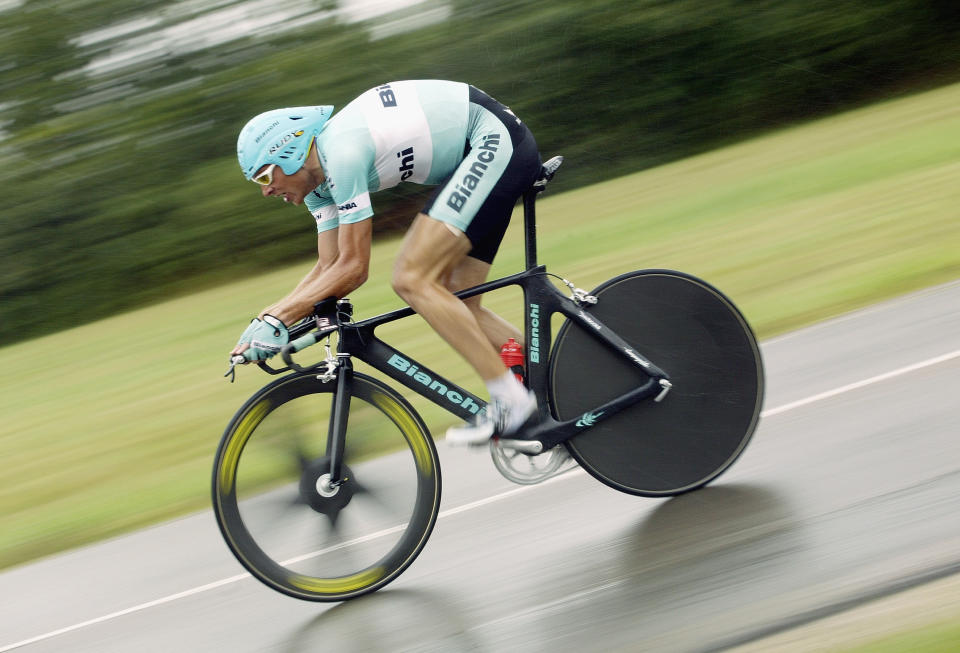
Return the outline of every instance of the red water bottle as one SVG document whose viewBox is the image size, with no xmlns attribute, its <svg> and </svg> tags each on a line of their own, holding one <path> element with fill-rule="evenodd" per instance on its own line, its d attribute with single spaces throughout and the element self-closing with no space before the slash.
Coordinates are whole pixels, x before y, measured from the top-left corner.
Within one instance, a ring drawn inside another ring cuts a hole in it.
<svg viewBox="0 0 960 653">
<path fill-rule="evenodd" d="M 524 383 L 524 359 L 522 347 L 516 342 L 514 338 L 509 338 L 508 342 L 501 347 L 500 355 L 503 362 L 514 374 L 517 379 L 520 383 Z"/>
</svg>

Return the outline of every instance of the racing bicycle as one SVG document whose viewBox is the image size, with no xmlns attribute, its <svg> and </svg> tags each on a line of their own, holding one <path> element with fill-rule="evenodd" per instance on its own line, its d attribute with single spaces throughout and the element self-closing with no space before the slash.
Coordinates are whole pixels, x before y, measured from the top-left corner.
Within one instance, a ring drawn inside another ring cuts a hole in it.
<svg viewBox="0 0 960 653">
<path fill-rule="evenodd" d="M 350 300 L 331 298 L 317 304 L 313 315 L 290 329 L 290 341 L 280 354 L 286 366 L 277 370 L 261 360 L 260 368 L 279 377 L 254 394 L 229 421 L 216 453 L 211 485 L 216 520 L 230 550 L 252 575 L 275 590 L 306 601 L 343 601 L 378 590 L 397 578 L 422 551 L 434 527 L 440 509 L 441 471 L 436 447 L 426 424 L 395 385 L 424 397 L 462 420 L 484 409 L 485 401 L 377 336 L 377 329 L 415 314 L 409 307 L 355 322 Z M 755 337 L 745 318 L 725 295 L 702 279 L 672 270 L 641 270 L 624 273 L 587 292 L 563 278 L 556 284 L 537 261 L 535 201 L 563 160 L 559 156 L 545 162 L 539 179 L 523 196 L 526 265 L 524 271 L 456 293 L 467 298 L 509 286 L 522 288 L 525 320 L 525 381 L 536 395 L 540 412 L 534 425 L 509 438 L 494 438 L 489 445 L 494 464 L 504 476 L 517 483 L 537 483 L 577 466 L 613 489 L 643 497 L 669 497 L 705 486 L 730 467 L 746 447 L 758 423 L 764 388 L 763 364 Z M 307 365 L 296 361 L 293 354 L 323 341 L 324 359 Z M 354 370 L 354 360 L 363 361 L 391 382 Z M 552 330 L 554 314 L 563 320 L 554 338 Z"/>
</svg>

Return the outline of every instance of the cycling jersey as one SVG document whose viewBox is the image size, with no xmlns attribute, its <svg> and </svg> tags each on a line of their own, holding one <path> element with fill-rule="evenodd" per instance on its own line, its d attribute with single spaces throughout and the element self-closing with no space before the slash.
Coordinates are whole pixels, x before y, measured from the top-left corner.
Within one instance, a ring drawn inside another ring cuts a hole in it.
<svg viewBox="0 0 960 653">
<path fill-rule="evenodd" d="M 431 80 L 392 82 L 365 92 L 333 116 L 317 139 L 317 150 L 327 180 L 304 200 L 316 219 L 319 231 L 362 220 L 373 215 L 369 193 L 392 187 L 407 180 L 423 184 L 437 184 L 452 172 L 463 156 L 468 117 L 468 84 Z"/>
<path fill-rule="evenodd" d="M 509 110 L 479 90 L 464 83 L 436 80 L 396 81 L 366 91 L 333 116 L 316 139 L 317 151 L 327 180 L 303 199 L 316 220 L 318 232 L 367 219 L 374 215 L 369 193 L 392 187 L 404 181 L 441 186 L 428 203 L 425 213 L 466 233 L 476 248 L 485 237 L 497 242 L 485 244 L 478 258 L 493 258 L 517 198 L 534 181 L 540 169 L 539 153 L 528 129 Z M 477 222 L 489 222 L 486 213 L 495 213 L 496 229 L 483 228 Z"/>
</svg>

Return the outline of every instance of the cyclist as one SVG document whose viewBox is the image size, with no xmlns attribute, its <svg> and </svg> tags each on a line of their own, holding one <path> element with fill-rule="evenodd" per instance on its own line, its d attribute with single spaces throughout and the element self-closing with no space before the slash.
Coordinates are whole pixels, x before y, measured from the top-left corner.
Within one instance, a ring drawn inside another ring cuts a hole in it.
<svg viewBox="0 0 960 653">
<path fill-rule="evenodd" d="M 486 384 L 491 399 L 486 409 L 464 425 L 447 430 L 447 441 L 456 444 L 480 444 L 494 435 L 511 436 L 536 412 L 535 398 L 501 361 L 498 348 L 511 337 L 521 340 L 517 329 L 481 305 L 480 296 L 461 301 L 453 292 L 485 282 L 518 198 L 538 177 L 542 164 L 533 134 L 509 109 L 472 85 L 447 80 L 394 81 L 366 91 L 335 115 L 330 105 L 277 109 L 260 114 L 249 121 L 238 137 L 238 158 L 244 177 L 261 185 L 263 197 L 276 197 L 295 205 L 305 204 L 316 220 L 318 232 L 318 260 L 314 267 L 286 297 L 263 309 L 244 332 L 231 355 L 242 354 L 248 361 L 265 359 L 277 353 L 288 340 L 287 326 L 310 314 L 315 303 L 329 296 L 344 297 L 367 279 L 372 234 L 370 193 L 407 181 L 438 186 L 409 228 L 393 267 L 393 290 L 474 368 Z"/>
</svg>

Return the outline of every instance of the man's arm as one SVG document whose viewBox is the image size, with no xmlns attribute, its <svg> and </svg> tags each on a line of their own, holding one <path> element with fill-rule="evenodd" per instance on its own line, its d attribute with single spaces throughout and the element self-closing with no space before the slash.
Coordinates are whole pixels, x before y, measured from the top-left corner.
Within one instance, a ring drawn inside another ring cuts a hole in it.
<svg viewBox="0 0 960 653">
<path fill-rule="evenodd" d="M 288 296 L 263 310 L 259 315 L 269 314 L 279 319 L 286 325 L 290 325 L 310 314 L 315 303 L 329 296 L 344 297 L 364 283 L 368 274 L 372 233 L 372 220 L 367 219 L 360 222 L 340 225 L 337 229 L 318 233 L 318 260 L 314 267 Z"/>
<path fill-rule="evenodd" d="M 322 269 L 326 269 L 336 260 L 339 250 L 338 243 L 339 229 L 333 229 L 327 230 L 318 234 L 318 264 Z"/>
<path fill-rule="evenodd" d="M 293 295 L 299 292 L 313 279 L 333 264 L 337 257 L 338 251 L 338 229 L 333 229 L 324 231 L 319 233 L 317 243 L 318 259 L 311 272 L 306 275 L 288 296 Z M 263 312 L 270 313 L 269 307 Z"/>
</svg>

